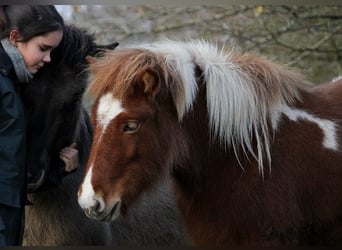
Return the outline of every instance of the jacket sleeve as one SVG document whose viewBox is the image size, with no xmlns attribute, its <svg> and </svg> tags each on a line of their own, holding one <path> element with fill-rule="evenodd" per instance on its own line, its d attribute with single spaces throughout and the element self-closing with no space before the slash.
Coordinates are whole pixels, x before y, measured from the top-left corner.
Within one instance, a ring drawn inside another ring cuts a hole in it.
<svg viewBox="0 0 342 250">
<path fill-rule="evenodd" d="M 23 205 L 24 196 L 26 192 L 26 177 L 25 154 L 25 118 L 21 100 L 18 96 L 11 81 L 5 77 L 0 75 L 0 203 L 18 207 Z"/>
</svg>

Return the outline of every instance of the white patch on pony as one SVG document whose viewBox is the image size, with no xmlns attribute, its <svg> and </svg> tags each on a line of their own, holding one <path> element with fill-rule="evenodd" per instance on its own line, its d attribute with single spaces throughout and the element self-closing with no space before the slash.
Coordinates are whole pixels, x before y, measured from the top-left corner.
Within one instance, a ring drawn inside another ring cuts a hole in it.
<svg viewBox="0 0 342 250">
<path fill-rule="evenodd" d="M 100 125 L 103 129 L 103 133 L 104 132 L 109 124 L 116 116 L 124 111 L 124 109 L 122 106 L 120 101 L 116 99 L 114 99 L 111 93 L 107 93 L 100 97 L 97 112 L 97 120 Z"/>
<path fill-rule="evenodd" d="M 319 127 L 323 132 L 324 136 L 323 141 L 322 143 L 324 147 L 331 150 L 338 151 L 337 132 L 337 125 L 333 122 L 329 120 L 319 118 L 312 115 L 302 110 L 291 108 L 288 106 L 282 106 L 281 109 L 281 113 L 282 113 L 287 116 L 290 120 L 296 122 L 301 119 L 309 121 L 318 125 Z M 276 122 L 272 122 L 273 126 L 275 126 L 274 129 L 276 129 L 278 125 L 278 123 Z"/>
<path fill-rule="evenodd" d="M 103 211 L 105 206 L 105 204 L 102 198 L 97 196 L 95 193 L 91 183 L 92 174 L 93 164 L 92 164 L 84 179 L 84 181 L 82 184 L 82 192 L 78 194 L 78 202 L 81 208 L 85 210 L 85 209 L 89 209 L 94 206 L 98 202 L 100 203 L 100 207 L 99 211 Z"/>
</svg>

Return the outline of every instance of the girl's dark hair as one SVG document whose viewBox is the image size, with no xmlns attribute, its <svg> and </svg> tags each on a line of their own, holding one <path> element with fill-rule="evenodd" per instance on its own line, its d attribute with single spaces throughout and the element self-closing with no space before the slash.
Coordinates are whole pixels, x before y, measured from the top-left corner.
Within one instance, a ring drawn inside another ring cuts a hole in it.
<svg viewBox="0 0 342 250">
<path fill-rule="evenodd" d="M 64 31 L 64 22 L 62 17 L 57 11 L 53 5 L 0 5 L 0 39 L 4 38 L 9 36 L 11 30 L 16 29 L 19 33 L 21 37 L 20 41 L 25 42 L 36 36 L 42 35 L 46 33 L 59 30 Z"/>
</svg>

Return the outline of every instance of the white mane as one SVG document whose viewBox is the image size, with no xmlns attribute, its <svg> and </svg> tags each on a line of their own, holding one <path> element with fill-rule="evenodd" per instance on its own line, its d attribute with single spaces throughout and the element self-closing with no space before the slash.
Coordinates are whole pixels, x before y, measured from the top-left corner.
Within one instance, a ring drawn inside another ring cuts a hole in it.
<svg viewBox="0 0 342 250">
<path fill-rule="evenodd" d="M 140 48 L 144 48 L 164 57 L 165 62 L 170 72 L 177 75 L 182 82 L 178 84 L 176 88 L 171 89 L 174 97 L 179 119 L 181 121 L 185 114 L 192 108 L 198 89 L 194 71 L 197 64 L 203 72 L 207 93 L 207 106 L 212 134 L 217 137 L 225 147 L 232 147 L 237 157 L 237 151 L 241 146 L 245 154 L 249 153 L 258 161 L 260 174 L 264 175 L 264 157 L 266 156 L 270 167 L 271 160 L 270 153 L 270 134 L 267 121 L 277 122 L 273 119 L 278 119 L 280 107 L 289 103 L 298 98 L 297 85 L 290 83 L 300 81 L 300 77 L 287 69 L 260 58 L 252 56 L 266 65 L 259 65 L 259 68 L 253 68 L 257 62 L 241 61 L 231 53 L 226 53 L 210 43 L 202 41 L 181 42 L 175 41 L 165 41 L 151 44 L 138 46 Z M 253 151 L 252 142 L 253 135 L 257 143 L 257 152 Z M 264 83 L 260 81 L 258 74 L 263 74 Z M 272 94 L 266 89 L 272 85 Z M 277 67 L 269 70 L 269 65 Z"/>
</svg>

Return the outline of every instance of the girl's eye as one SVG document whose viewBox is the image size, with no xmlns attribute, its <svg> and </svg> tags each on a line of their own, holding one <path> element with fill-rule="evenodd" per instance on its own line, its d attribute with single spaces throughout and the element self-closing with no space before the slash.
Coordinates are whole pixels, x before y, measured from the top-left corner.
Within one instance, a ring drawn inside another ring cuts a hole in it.
<svg viewBox="0 0 342 250">
<path fill-rule="evenodd" d="M 43 45 L 41 46 L 39 46 L 39 48 L 42 52 L 46 52 L 47 51 L 52 50 L 52 47 Z"/>
<path fill-rule="evenodd" d="M 140 126 L 140 122 L 138 121 L 128 121 L 124 126 L 122 130 L 125 133 L 131 134 L 137 132 L 137 130 L 138 130 Z"/>
</svg>

